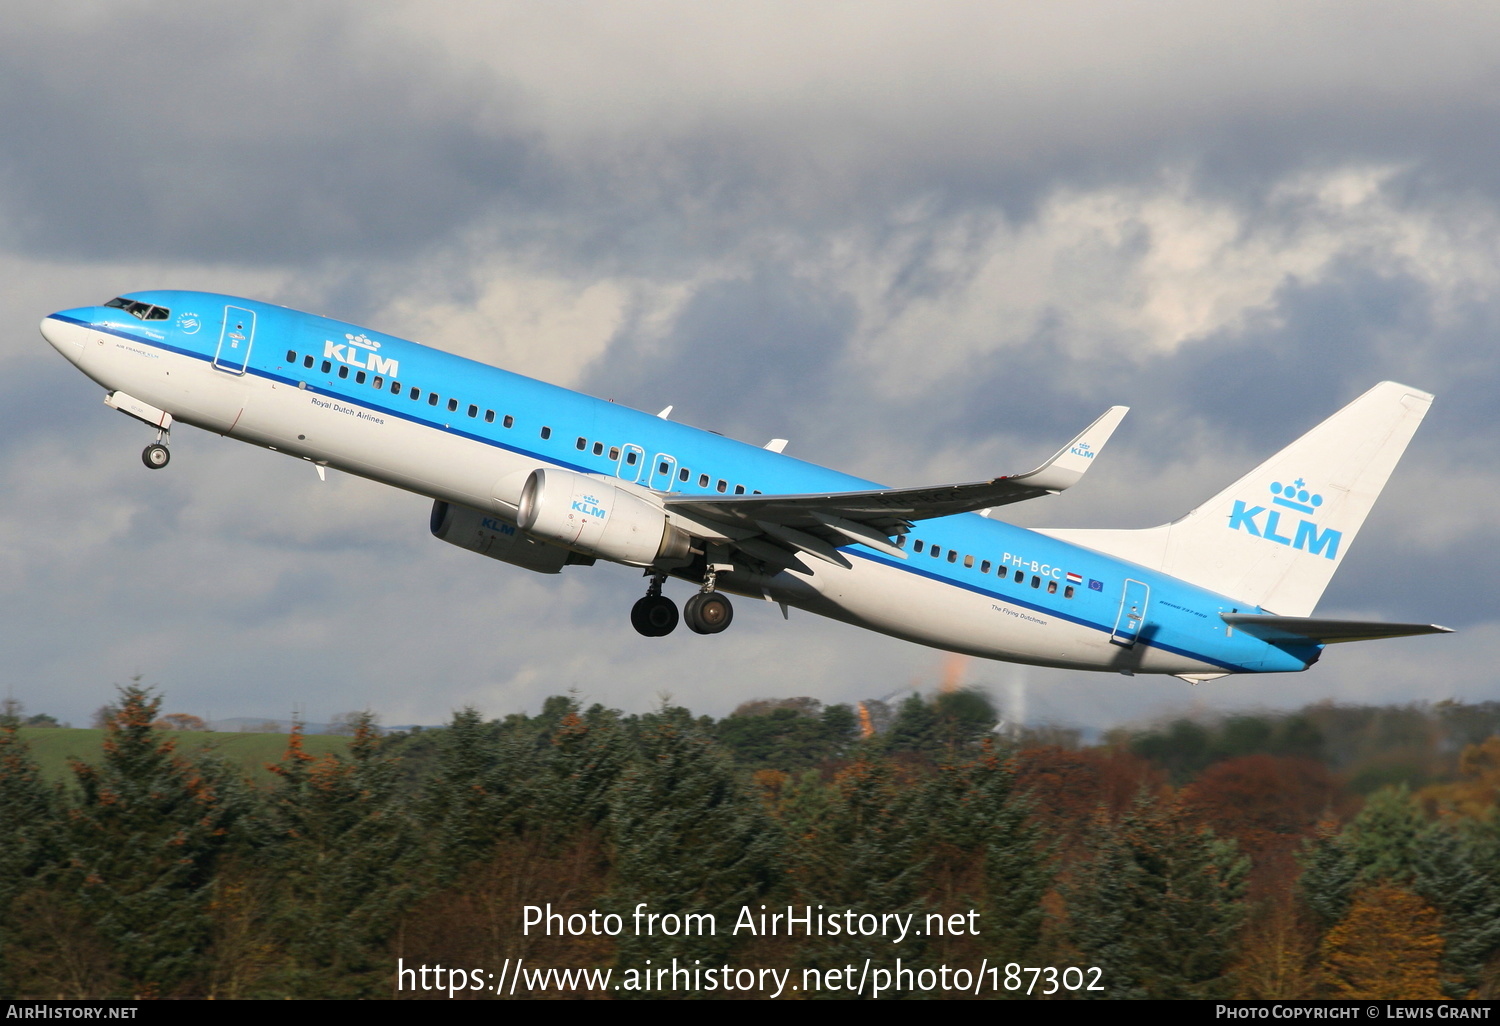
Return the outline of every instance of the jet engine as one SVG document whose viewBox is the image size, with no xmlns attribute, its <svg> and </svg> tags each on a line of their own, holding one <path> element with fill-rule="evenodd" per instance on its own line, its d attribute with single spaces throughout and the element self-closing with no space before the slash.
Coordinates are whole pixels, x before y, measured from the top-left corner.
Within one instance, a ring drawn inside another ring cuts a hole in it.
<svg viewBox="0 0 1500 1026">
<path fill-rule="evenodd" d="M 532 472 L 522 489 L 517 518 L 518 525 L 529 534 L 580 553 L 630 565 L 648 567 L 660 559 L 677 560 L 689 558 L 692 536 L 670 524 L 664 509 L 647 494 L 612 479 L 553 468 L 540 468 Z"/>
<path fill-rule="evenodd" d="M 556 574 L 566 565 L 593 565 L 593 558 L 528 536 L 514 525 L 492 514 L 438 500 L 433 503 L 430 526 L 433 535 L 451 544 L 540 573 Z"/>
</svg>

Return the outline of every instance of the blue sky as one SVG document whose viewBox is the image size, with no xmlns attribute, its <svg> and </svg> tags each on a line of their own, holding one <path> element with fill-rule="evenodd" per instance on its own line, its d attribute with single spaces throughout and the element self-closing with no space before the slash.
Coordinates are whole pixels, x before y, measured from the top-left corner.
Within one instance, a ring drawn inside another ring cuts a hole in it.
<svg viewBox="0 0 1500 1026">
<path fill-rule="evenodd" d="M 30 709 L 81 722 L 135 673 L 196 715 L 323 718 L 369 706 L 389 722 L 439 722 L 467 703 L 498 716 L 564 691 L 634 711 L 673 699 L 717 716 L 749 698 L 808 694 L 835 703 L 933 685 L 949 671 L 992 689 L 1014 715 L 1089 726 L 1194 710 L 1500 697 L 1493 546 L 1500 303 L 1500 11 L 1488 4 L 1365 4 L 1359 20 L 1320 4 L 602 3 L 439 5 L 385 3 L 197 4 L 140 2 L 12 6 L 0 48 L 0 423 L 0 585 L 6 596 L 4 685 Z M 1323 615 L 1445 622 L 1458 634 L 1335 648 L 1309 673 L 1189 684 L 967 662 L 953 672 L 940 653 L 744 600 L 725 636 L 639 639 L 625 617 L 642 584 L 633 571 L 603 566 L 544 579 L 448 548 L 427 535 L 425 500 L 334 473 L 322 484 L 304 464 L 186 428 L 176 434 L 171 468 L 147 473 L 137 457 L 148 431 L 101 406 L 99 390 L 46 347 L 35 328 L 44 313 L 147 287 L 211 289 L 311 309 L 501 365 L 755 442 L 787 436 L 792 454 L 897 485 L 976 479 L 1029 468 L 1111 403 L 1134 408 L 1089 479 L 1073 492 L 1004 511 L 1026 526 L 1144 526 L 1174 518 L 1380 379 L 1394 378 L 1437 394 L 1433 409 L 1319 609 Z"/>
</svg>

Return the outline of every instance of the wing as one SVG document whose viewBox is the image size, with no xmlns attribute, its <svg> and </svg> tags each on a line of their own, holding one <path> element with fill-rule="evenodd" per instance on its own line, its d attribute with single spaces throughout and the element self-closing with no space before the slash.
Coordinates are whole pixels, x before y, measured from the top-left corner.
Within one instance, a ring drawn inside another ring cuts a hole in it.
<svg viewBox="0 0 1500 1026">
<path fill-rule="evenodd" d="M 768 548 L 790 548 L 842 565 L 849 565 L 836 551 L 836 547 L 856 542 L 903 559 L 906 553 L 888 540 L 904 533 L 917 521 L 987 509 L 1062 491 L 1079 481 L 1129 408 L 1113 406 L 1045 463 L 1024 474 L 971 483 L 915 488 L 796 495 L 678 496 L 664 499 L 668 512 L 727 528 L 736 545 L 753 556 L 769 558 Z"/>
</svg>

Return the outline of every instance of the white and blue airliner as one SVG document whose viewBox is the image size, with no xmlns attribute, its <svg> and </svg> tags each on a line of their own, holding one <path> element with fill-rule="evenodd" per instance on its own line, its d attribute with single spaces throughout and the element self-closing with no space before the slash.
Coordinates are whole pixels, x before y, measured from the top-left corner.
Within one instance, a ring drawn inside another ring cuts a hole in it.
<svg viewBox="0 0 1500 1026">
<path fill-rule="evenodd" d="M 1028 530 L 989 517 L 995 507 L 1062 491 L 1081 479 L 1127 411 L 1114 406 L 1034 471 L 972 483 L 894 490 L 787 456 L 780 438 L 758 447 L 645 413 L 364 328 L 256 301 L 196 292 L 147 291 L 53 314 L 40 323 L 46 341 L 106 391 L 104 402 L 156 430 L 142 457 L 148 468 L 166 467 L 171 427 L 180 422 L 400 488 L 434 499 L 430 530 L 442 540 L 533 571 L 550 573 L 602 559 L 644 569 L 650 584 L 630 615 L 641 635 L 666 636 L 679 624 L 678 606 L 662 590 L 669 577 L 696 587 L 679 615 L 696 634 L 717 634 L 732 622 L 730 593 L 764 599 L 944 650 L 1035 665 L 1118 672 L 1174 674 L 1196 683 L 1228 674 L 1304 670 L 1332 643 L 1448 631 L 1437 625 L 1329 620 L 1311 614 L 1432 401 L 1431 394 L 1383 381 L 1202 505 L 1169 524 L 1142 530 Z"/>
</svg>

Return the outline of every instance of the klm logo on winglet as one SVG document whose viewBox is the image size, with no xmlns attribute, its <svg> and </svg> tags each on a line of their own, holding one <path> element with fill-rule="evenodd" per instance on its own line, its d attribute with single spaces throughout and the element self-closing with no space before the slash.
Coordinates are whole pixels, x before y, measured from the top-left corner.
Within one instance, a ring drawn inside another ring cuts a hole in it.
<svg viewBox="0 0 1500 1026">
<path fill-rule="evenodd" d="M 1071 454 L 1089 459 L 1093 459 L 1096 454 L 1087 442 L 1080 442 L 1069 450 Z"/>
<path fill-rule="evenodd" d="M 1314 515 L 1323 502 L 1323 495 L 1310 493 L 1301 478 L 1289 484 L 1274 483 L 1269 487 L 1272 494 L 1271 505 L 1280 509 L 1269 509 L 1264 506 L 1249 506 L 1242 500 L 1236 500 L 1228 521 L 1229 530 L 1245 530 L 1252 535 L 1332 560 L 1336 559 L 1343 532 L 1329 528 L 1320 531 L 1315 523 L 1305 517 Z M 1285 514 L 1287 521 L 1283 522 L 1283 509 L 1306 515 L 1298 518 L 1293 528 L 1290 514 Z M 1255 519 L 1264 515 L 1263 521 Z"/>
<path fill-rule="evenodd" d="M 354 367 L 394 377 L 399 375 L 399 361 L 379 356 L 380 343 L 361 333 L 357 335 L 346 333 L 344 343 L 325 341 L 324 358 L 334 359 Z M 362 350 L 364 354 L 364 361 L 359 357 Z"/>
</svg>

